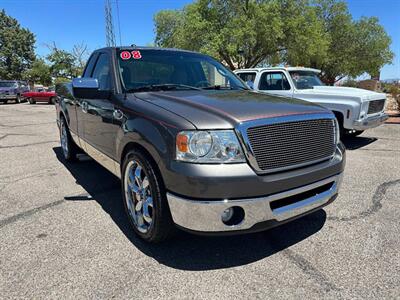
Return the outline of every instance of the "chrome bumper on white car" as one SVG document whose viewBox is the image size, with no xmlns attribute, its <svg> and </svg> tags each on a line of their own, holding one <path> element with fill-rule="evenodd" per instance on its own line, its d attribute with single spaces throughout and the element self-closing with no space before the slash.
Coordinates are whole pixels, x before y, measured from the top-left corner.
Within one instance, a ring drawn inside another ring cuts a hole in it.
<svg viewBox="0 0 400 300">
<path fill-rule="evenodd" d="M 251 229 L 255 225 L 262 222 L 273 220 L 279 223 L 303 214 L 323 206 L 333 200 L 337 194 L 342 180 L 342 173 L 337 175 L 311 184 L 287 191 L 263 197 L 233 200 L 209 201 L 194 200 L 180 197 L 167 192 L 167 197 L 173 220 L 177 225 L 190 230 L 201 232 L 224 232 Z M 235 213 L 241 214 L 233 226 L 228 222 L 223 222 L 224 213 L 233 208 L 233 218 Z"/>
<path fill-rule="evenodd" d="M 376 127 L 382 124 L 388 119 L 388 115 L 383 112 L 381 112 L 381 113 L 369 116 L 363 119 L 361 119 L 354 121 L 353 125 L 353 129 L 362 131 L 367 129 Z"/>
</svg>

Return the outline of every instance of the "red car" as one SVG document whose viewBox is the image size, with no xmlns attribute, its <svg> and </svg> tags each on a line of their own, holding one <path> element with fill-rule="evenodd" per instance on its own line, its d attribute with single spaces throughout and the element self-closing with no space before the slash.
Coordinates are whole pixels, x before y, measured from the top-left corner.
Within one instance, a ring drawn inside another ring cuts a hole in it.
<svg viewBox="0 0 400 300">
<path fill-rule="evenodd" d="M 37 88 L 33 91 L 31 91 L 23 93 L 23 97 L 28 100 L 29 104 L 34 104 L 37 102 L 45 102 L 50 104 L 54 104 L 55 103 L 56 95 L 54 88 L 50 88 L 46 91 L 45 89 L 41 88 Z"/>
</svg>

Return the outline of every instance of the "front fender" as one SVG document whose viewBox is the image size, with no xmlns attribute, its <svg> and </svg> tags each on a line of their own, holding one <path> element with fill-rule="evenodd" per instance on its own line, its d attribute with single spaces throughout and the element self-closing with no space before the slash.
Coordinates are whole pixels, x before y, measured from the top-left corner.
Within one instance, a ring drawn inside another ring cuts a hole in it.
<svg viewBox="0 0 400 300">
<path fill-rule="evenodd" d="M 124 150 L 129 144 L 136 144 L 144 148 L 152 157 L 157 164 L 160 161 L 162 157 L 168 157 L 172 150 L 171 148 L 172 140 L 172 134 L 169 129 L 159 125 L 144 118 L 135 118 L 127 121 L 119 129 L 116 142 L 117 156 L 122 163 Z"/>
<path fill-rule="evenodd" d="M 120 101 L 116 108 L 122 112 L 123 116 L 118 130 L 115 147 L 116 151 L 116 159 L 121 165 L 127 148 L 136 145 L 143 148 L 152 158 L 157 165 L 164 179 L 165 172 L 175 155 L 175 138 L 178 132 L 182 130 L 191 130 L 195 129 L 194 125 L 177 114 L 148 102 L 135 97 L 129 97 L 128 99 Z"/>
<path fill-rule="evenodd" d="M 292 96 L 302 100 L 309 101 L 322 106 L 335 112 L 340 112 L 343 116 L 343 124 L 344 128 L 352 128 L 353 121 L 359 118 L 361 107 L 362 102 L 360 97 L 350 96 L 335 95 L 312 93 L 307 93 L 296 93 Z"/>
<path fill-rule="evenodd" d="M 55 104 L 57 115 L 57 122 L 59 123 L 61 117 L 63 116 L 66 120 L 68 127 L 70 123 L 70 118 L 67 107 L 66 106 L 65 100 L 68 99 L 72 99 L 68 101 L 72 101 L 73 97 L 69 90 L 63 85 L 57 85 L 56 88 L 56 94 L 58 99 L 57 100 Z M 32 98 L 35 95 L 31 95 Z"/>
</svg>

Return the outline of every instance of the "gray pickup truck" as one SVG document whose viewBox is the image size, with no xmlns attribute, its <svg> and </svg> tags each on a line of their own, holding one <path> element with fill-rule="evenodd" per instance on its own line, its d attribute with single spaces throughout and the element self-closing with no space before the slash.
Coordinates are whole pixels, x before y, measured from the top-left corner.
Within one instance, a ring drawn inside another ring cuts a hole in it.
<svg viewBox="0 0 400 300">
<path fill-rule="evenodd" d="M 16 103 L 20 103 L 25 100 L 22 94 L 29 91 L 29 87 L 28 83 L 24 81 L 14 80 L 0 80 L 0 102 L 6 103 L 10 100 L 16 101 L 14 102 Z"/>
<path fill-rule="evenodd" d="M 74 161 L 79 150 L 85 152 L 121 179 L 123 202 L 134 231 L 146 241 L 157 242 L 166 239 L 176 227 L 195 233 L 210 234 L 232 234 L 264 230 L 284 223 L 319 209 L 333 201 L 337 196 L 345 164 L 345 149 L 340 141 L 337 121 L 331 111 L 308 102 L 254 92 L 250 90 L 237 76 L 209 56 L 183 50 L 139 47 L 101 48 L 92 54 L 81 78 L 74 79 L 71 84 L 57 86 L 56 108 L 62 149 L 66 161 Z"/>
</svg>

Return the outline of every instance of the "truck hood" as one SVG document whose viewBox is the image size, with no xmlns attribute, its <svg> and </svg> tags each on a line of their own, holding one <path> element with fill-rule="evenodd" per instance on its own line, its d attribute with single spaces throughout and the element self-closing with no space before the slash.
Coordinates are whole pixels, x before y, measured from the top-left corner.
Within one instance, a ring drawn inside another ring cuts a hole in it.
<svg viewBox="0 0 400 300">
<path fill-rule="evenodd" d="M 312 89 L 302 90 L 299 91 L 300 93 L 305 92 L 310 94 L 314 94 L 338 96 L 353 98 L 358 98 L 362 101 L 363 100 L 372 100 L 383 99 L 387 96 L 383 93 L 379 93 L 363 89 L 347 87 L 325 86 L 316 86 Z"/>
<path fill-rule="evenodd" d="M 221 129 L 232 128 L 241 123 L 258 119 L 282 117 L 293 115 L 324 113 L 331 114 L 328 110 L 309 102 L 281 97 L 263 94 L 251 91 L 214 90 L 210 91 L 178 91 L 135 93 L 134 97 L 150 102 L 183 117 L 199 129 Z"/>
</svg>

